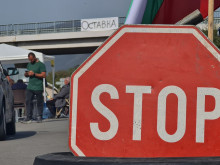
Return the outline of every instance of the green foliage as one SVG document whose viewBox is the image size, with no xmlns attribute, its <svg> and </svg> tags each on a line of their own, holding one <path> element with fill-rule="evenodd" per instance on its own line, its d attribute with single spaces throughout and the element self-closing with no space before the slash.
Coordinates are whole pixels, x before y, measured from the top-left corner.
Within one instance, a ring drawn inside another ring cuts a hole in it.
<svg viewBox="0 0 220 165">
<path fill-rule="evenodd" d="M 213 34 L 214 32 L 213 37 L 213 42 L 220 50 L 220 37 L 218 36 L 217 35 L 217 30 L 214 30 Z M 208 35 L 208 31 L 207 30 L 203 30 L 203 32 L 207 37 Z"/>
<path fill-rule="evenodd" d="M 60 81 L 60 78 L 71 77 L 72 73 L 80 66 L 78 65 L 73 68 L 67 69 L 69 70 L 64 70 L 55 72 L 55 88 L 56 86 L 59 90 L 60 86 L 56 85 L 56 82 Z M 51 83 L 52 85 L 52 72 L 48 73 L 48 74 L 46 78 L 47 82 Z"/>
</svg>

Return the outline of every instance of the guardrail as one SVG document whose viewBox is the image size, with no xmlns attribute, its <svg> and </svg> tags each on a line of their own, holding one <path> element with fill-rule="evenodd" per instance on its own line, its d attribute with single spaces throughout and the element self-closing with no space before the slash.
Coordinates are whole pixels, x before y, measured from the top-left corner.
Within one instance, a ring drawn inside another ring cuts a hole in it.
<svg viewBox="0 0 220 165">
<path fill-rule="evenodd" d="M 81 20 L 71 20 L 69 21 L 64 21 L 48 22 L 36 23 L 18 24 L 0 25 L 0 36 L 7 36 L 24 35 L 41 34 L 50 33 L 69 32 L 77 32 L 81 31 Z M 125 21 L 125 17 L 119 17 L 119 26 L 123 25 Z"/>
<path fill-rule="evenodd" d="M 70 32 L 77 32 L 81 31 L 81 20 L 71 20 L 70 21 L 66 21 L 46 22 L 36 23 L 18 24 L 0 25 L 0 36 L 8 36 L 25 35 L 40 34 L 51 33 Z M 216 24 L 220 23 L 220 11 L 216 11 L 214 14 L 214 24 Z M 119 26 L 123 25 L 125 21 L 125 17 L 119 17 Z M 207 23 L 207 20 L 206 20 L 202 23 Z"/>
<path fill-rule="evenodd" d="M 220 11 L 215 11 L 214 14 L 214 24 L 219 24 L 220 22 Z M 208 17 L 206 17 L 203 22 L 200 23 L 207 24 L 208 24 Z"/>
<path fill-rule="evenodd" d="M 219 24 L 220 22 L 220 11 L 216 11 L 215 13 L 214 11 L 214 24 Z"/>
</svg>

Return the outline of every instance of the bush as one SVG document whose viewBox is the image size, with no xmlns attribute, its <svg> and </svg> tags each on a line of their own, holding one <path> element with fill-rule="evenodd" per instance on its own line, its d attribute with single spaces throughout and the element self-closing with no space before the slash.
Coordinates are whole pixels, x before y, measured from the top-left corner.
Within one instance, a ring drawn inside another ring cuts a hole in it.
<svg viewBox="0 0 220 165">
<path fill-rule="evenodd" d="M 213 37 L 213 42 L 220 50 L 220 37 L 218 36 L 217 35 L 217 30 L 214 30 L 213 34 L 214 32 Z M 207 30 L 203 30 L 203 32 L 207 37 L 208 35 L 208 31 Z"/>
<path fill-rule="evenodd" d="M 71 77 L 72 73 L 80 66 L 78 65 L 73 68 L 67 69 L 69 70 L 64 70 L 55 72 L 55 86 L 56 87 L 59 89 L 60 89 L 60 86 L 58 85 L 56 85 L 56 82 L 59 82 L 60 80 L 60 78 Z M 48 74 L 46 78 L 47 82 L 51 83 L 52 85 L 52 72 L 48 73 Z"/>
</svg>

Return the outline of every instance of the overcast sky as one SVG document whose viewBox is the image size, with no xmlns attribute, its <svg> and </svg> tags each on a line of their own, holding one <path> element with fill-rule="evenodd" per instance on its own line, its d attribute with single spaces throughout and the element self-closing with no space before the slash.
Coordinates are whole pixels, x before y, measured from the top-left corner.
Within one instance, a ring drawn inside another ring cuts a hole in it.
<svg viewBox="0 0 220 165">
<path fill-rule="evenodd" d="M 130 4 L 131 0 L 0 0 L 1 4 L 0 5 L 0 25 L 30 23 L 43 22 L 64 21 L 91 18 L 119 17 L 126 17 Z M 80 64 L 87 58 L 88 58 L 90 54 L 86 54 L 82 55 L 68 55 L 68 62 L 66 62 L 67 56 L 55 56 L 56 70 L 65 70 Z M 48 71 L 50 71 L 50 67 L 47 65 Z"/>
<path fill-rule="evenodd" d="M 7 24 L 33 23 L 38 22 L 56 21 L 73 20 L 87 18 L 92 18 L 115 17 L 125 17 L 128 11 L 131 0 L 1 0 L 0 11 L 0 25 Z"/>
<path fill-rule="evenodd" d="M 1 4 L 0 5 L 0 25 L 11 24 L 31 23 L 42 22 L 58 21 L 73 20 L 89 18 L 93 18 L 116 17 L 126 17 L 130 4 L 131 0 L 0 0 Z M 68 65 L 65 63 L 64 56 L 56 56 L 56 64 L 57 70 L 62 70 L 79 64 L 86 59 L 90 55 L 75 55 L 71 56 L 68 60 Z"/>
</svg>

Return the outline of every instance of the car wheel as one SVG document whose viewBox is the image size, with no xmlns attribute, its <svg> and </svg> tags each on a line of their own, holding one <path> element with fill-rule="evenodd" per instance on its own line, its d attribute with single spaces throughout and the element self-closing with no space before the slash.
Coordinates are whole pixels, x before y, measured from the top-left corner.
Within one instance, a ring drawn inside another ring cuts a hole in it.
<svg viewBox="0 0 220 165">
<path fill-rule="evenodd" d="M 6 124 L 6 129 L 7 135 L 14 135 L 16 132 L 15 119 L 15 112 L 13 109 L 13 114 L 12 121 L 11 122 Z"/>
<path fill-rule="evenodd" d="M 2 112 L 0 116 L 0 140 L 5 140 L 6 138 L 6 125 L 5 110 L 4 105 L 2 105 L 1 110 Z"/>
</svg>

